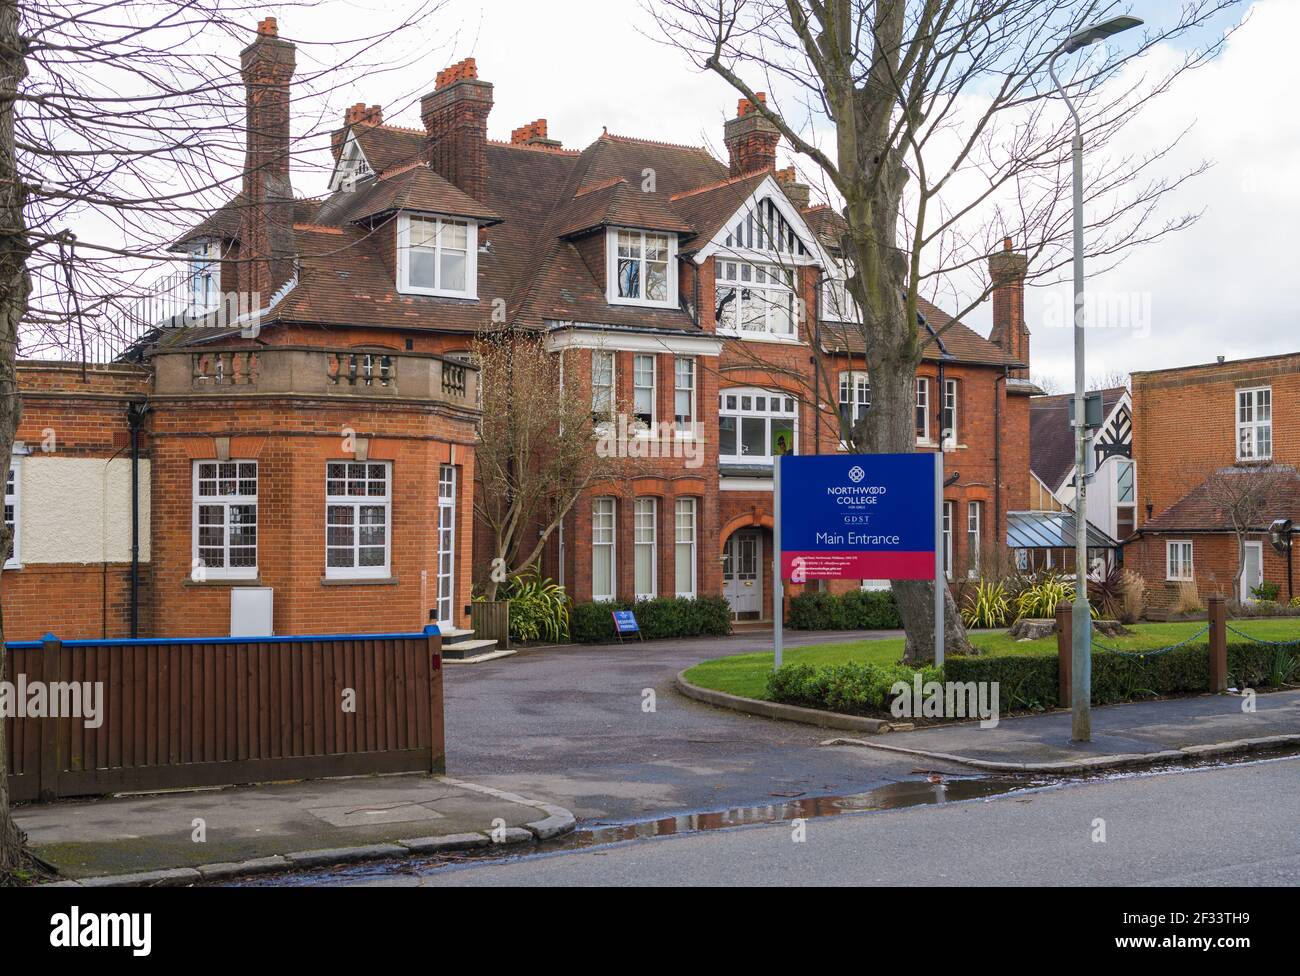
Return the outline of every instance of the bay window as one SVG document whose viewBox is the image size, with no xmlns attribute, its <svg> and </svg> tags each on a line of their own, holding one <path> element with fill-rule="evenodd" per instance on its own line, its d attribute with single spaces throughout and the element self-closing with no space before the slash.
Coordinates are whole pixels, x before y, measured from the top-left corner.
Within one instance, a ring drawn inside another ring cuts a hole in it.
<svg viewBox="0 0 1300 976">
<path fill-rule="evenodd" d="M 771 464 L 774 456 L 797 453 L 797 402 L 793 397 L 760 389 L 741 388 L 725 390 L 719 396 L 719 462 Z"/>
</svg>

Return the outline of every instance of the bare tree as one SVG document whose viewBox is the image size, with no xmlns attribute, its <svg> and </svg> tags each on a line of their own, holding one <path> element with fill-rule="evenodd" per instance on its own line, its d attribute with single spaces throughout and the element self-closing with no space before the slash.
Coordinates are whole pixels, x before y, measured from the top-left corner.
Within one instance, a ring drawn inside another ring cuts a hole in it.
<svg viewBox="0 0 1300 976">
<path fill-rule="evenodd" d="M 602 479 L 614 477 L 626 465 L 618 444 L 628 445 L 627 415 L 612 398 L 595 404 L 589 387 L 565 376 L 560 354 L 547 351 L 543 337 L 520 329 L 483 336 L 474 347 L 482 396 L 482 421 L 476 455 L 475 515 L 493 534 L 492 550 L 480 587 L 487 599 L 495 599 L 499 584 L 536 564 L 545 546 L 585 489 Z M 598 437 L 593 447 L 593 424 Z"/>
<path fill-rule="evenodd" d="M 1239 465 L 1216 471 L 1205 480 L 1203 488 L 1207 500 L 1220 518 L 1229 525 L 1237 544 L 1237 562 L 1233 582 L 1232 599 L 1239 600 L 1246 561 L 1246 543 L 1249 535 L 1267 533 L 1272 520 L 1291 514 L 1280 503 L 1279 496 L 1282 488 L 1297 479 L 1295 469 L 1276 465 Z"/>
<path fill-rule="evenodd" d="M 917 301 L 924 291 L 954 308 L 959 321 L 992 291 L 984 268 L 1005 237 L 1026 250 L 1032 281 L 1057 281 L 1070 261 L 1070 152 L 1073 128 L 1048 76 L 1048 62 L 1071 32 L 1114 10 L 1114 2 L 1066 0 L 659 0 L 651 8 L 667 41 L 728 82 L 817 169 L 843 220 L 839 243 L 849 292 L 859 309 L 873 407 L 849 439 L 853 449 L 871 452 L 913 452 L 914 374 L 929 336 L 918 328 Z M 1139 157 L 1119 151 L 1114 143 L 1179 75 L 1212 57 L 1224 41 L 1221 32 L 1205 47 L 1189 47 L 1177 65 L 1155 77 L 1131 82 L 1121 70 L 1153 47 L 1201 26 L 1236 0 L 1187 0 L 1172 24 L 1147 30 L 1131 55 L 1113 49 L 1078 59 L 1062 80 L 1076 105 L 1090 152 L 1085 197 L 1090 273 L 1115 265 L 1131 249 L 1192 223 L 1195 213 L 1162 220 L 1156 211 L 1163 197 L 1205 167 L 1167 177 L 1157 173 L 1170 145 L 1157 146 Z M 932 583 L 902 582 L 893 584 L 907 634 L 908 658 L 929 658 L 934 626 Z M 945 616 L 948 652 L 971 650 L 950 593 Z"/>
<path fill-rule="evenodd" d="M 170 248 L 180 235 L 218 208 L 240 220 L 240 185 L 248 171 L 269 182 L 272 169 L 288 171 L 288 160 L 246 157 L 246 75 L 231 54 L 264 34 L 275 36 L 275 18 L 261 20 L 265 7 L 241 0 L 27 0 L 0 0 L 0 338 L 0 458 L 8 466 L 21 412 L 15 365 L 19 355 L 83 360 L 112 357 L 156 324 L 135 310 L 159 291 L 152 283 L 161 265 L 188 259 Z M 292 105 L 315 116 L 306 132 L 296 132 L 287 154 L 303 165 L 320 156 L 340 113 L 329 105 L 331 97 L 354 80 L 408 67 L 440 47 L 428 37 L 415 39 L 405 51 L 395 49 L 411 32 L 422 33 L 442 0 L 417 0 L 395 17 L 373 19 L 362 36 L 300 43 Z M 22 838 L 9 813 L 3 726 L 0 722 L 0 881 L 22 867 Z M 292 0 L 277 7 L 282 14 L 299 11 L 305 24 L 319 0 Z M 265 260 L 224 255 L 232 263 Z M 0 632 L 0 675 L 5 664 Z"/>
</svg>

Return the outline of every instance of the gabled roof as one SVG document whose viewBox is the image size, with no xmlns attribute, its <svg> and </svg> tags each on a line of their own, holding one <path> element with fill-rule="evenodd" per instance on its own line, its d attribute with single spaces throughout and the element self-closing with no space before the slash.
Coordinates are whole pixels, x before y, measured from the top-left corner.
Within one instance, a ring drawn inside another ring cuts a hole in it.
<svg viewBox="0 0 1300 976">
<path fill-rule="evenodd" d="M 1075 464 L 1075 448 L 1073 431 L 1069 423 L 1069 405 L 1074 394 L 1049 395 L 1030 398 L 1030 469 L 1053 493 L 1060 490 L 1073 475 Z M 1101 390 L 1103 416 L 1107 421 L 1128 390 L 1124 386 Z"/>
<path fill-rule="evenodd" d="M 748 200 L 769 175 L 765 171 L 712 182 L 703 186 L 675 194 L 672 198 L 673 207 L 690 222 L 696 232 L 693 237 L 682 242 L 682 253 L 689 253 L 709 243 L 728 221 Z"/>
<path fill-rule="evenodd" d="M 672 209 L 660 194 L 644 192 L 631 186 L 624 177 L 616 177 L 607 181 L 581 187 L 564 208 L 558 222 L 558 237 L 571 237 L 603 227 L 620 226 L 682 234 L 689 234 L 693 229 L 693 225 Z"/>
<path fill-rule="evenodd" d="M 928 301 L 918 296 L 917 304 L 918 316 L 933 330 L 939 333 L 937 340 L 928 329 L 921 356 L 926 361 L 936 362 L 940 361 L 993 366 L 1020 366 L 1005 351 Z M 823 321 L 821 326 L 823 347 L 830 352 L 864 356 L 865 344 L 861 328 L 853 323 Z"/>
<path fill-rule="evenodd" d="M 1271 479 L 1262 508 L 1266 513 L 1260 524 L 1253 527 L 1256 531 L 1265 531 L 1274 519 L 1287 518 L 1300 523 L 1300 475 L 1293 468 L 1281 465 L 1262 468 L 1241 466 L 1224 468 L 1213 473 L 1173 505 L 1142 525 L 1141 531 L 1155 533 L 1180 533 L 1233 532 L 1232 519 L 1220 501 L 1234 492 L 1230 480 L 1258 476 L 1261 471 L 1269 473 Z"/>
</svg>

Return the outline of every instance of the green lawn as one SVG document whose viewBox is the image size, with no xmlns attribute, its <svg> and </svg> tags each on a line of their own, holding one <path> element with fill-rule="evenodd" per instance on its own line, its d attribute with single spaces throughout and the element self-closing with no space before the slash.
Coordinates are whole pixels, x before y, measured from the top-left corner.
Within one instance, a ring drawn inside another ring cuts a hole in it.
<svg viewBox="0 0 1300 976">
<path fill-rule="evenodd" d="M 725 657 L 703 662 L 687 671 L 686 680 L 699 686 L 752 698 L 765 698 L 766 679 L 774 664 L 771 651 Z M 891 638 L 786 648 L 784 662 L 829 665 L 851 662 L 892 663 L 901 660 L 903 648 L 902 638 Z M 1115 639 L 1100 638 L 1104 645 L 1125 650 L 1155 649 L 1190 638 L 1206 626 L 1203 622 L 1137 624 L 1131 627 L 1133 636 Z M 989 653 L 1001 655 L 1056 654 L 1056 637 L 1033 641 L 1014 641 L 1003 631 L 978 631 L 971 634 L 972 643 Z M 1262 618 L 1229 622 L 1233 627 L 1252 637 L 1265 640 L 1286 640 L 1300 638 L 1300 618 Z M 1238 639 L 1229 631 L 1229 641 Z"/>
</svg>

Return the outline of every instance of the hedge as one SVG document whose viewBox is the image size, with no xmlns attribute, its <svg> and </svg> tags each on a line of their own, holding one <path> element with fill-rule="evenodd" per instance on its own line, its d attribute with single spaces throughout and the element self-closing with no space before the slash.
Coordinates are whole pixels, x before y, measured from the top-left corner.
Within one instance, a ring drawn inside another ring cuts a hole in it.
<svg viewBox="0 0 1300 976">
<path fill-rule="evenodd" d="M 797 630 L 857 630 L 897 629 L 903 626 L 891 591 L 865 591 L 857 590 L 838 595 L 815 591 L 802 593 L 790 599 L 787 617 L 787 627 Z"/>
<path fill-rule="evenodd" d="M 730 605 L 722 597 L 678 598 L 665 597 L 633 602 L 602 601 L 578 604 L 573 607 L 570 619 L 570 635 L 573 642 L 600 643 L 617 640 L 611 615 L 614 610 L 634 610 L 644 639 L 718 635 L 730 634 Z"/>
<path fill-rule="evenodd" d="M 1192 644 L 1160 655 L 1142 657 L 1095 650 L 1092 656 L 1092 704 L 1103 705 L 1159 695 L 1207 692 L 1209 680 L 1208 644 Z M 1058 663 L 1055 655 L 1027 656 L 953 656 L 945 659 L 945 679 L 952 681 L 998 682 L 1001 707 L 1006 710 L 1049 708 L 1058 706 Z M 1227 646 L 1229 685 L 1239 688 L 1273 686 L 1300 671 L 1300 656 L 1295 649 L 1235 641 Z"/>
<path fill-rule="evenodd" d="M 767 697 L 773 701 L 847 714 L 874 714 L 888 710 L 890 690 L 897 681 L 912 682 L 917 670 L 902 664 L 881 665 L 866 663 L 847 663 L 839 665 L 818 667 L 808 664 L 787 664 L 768 676 Z M 941 681 L 941 671 L 933 666 L 920 669 L 923 681 Z"/>
</svg>

